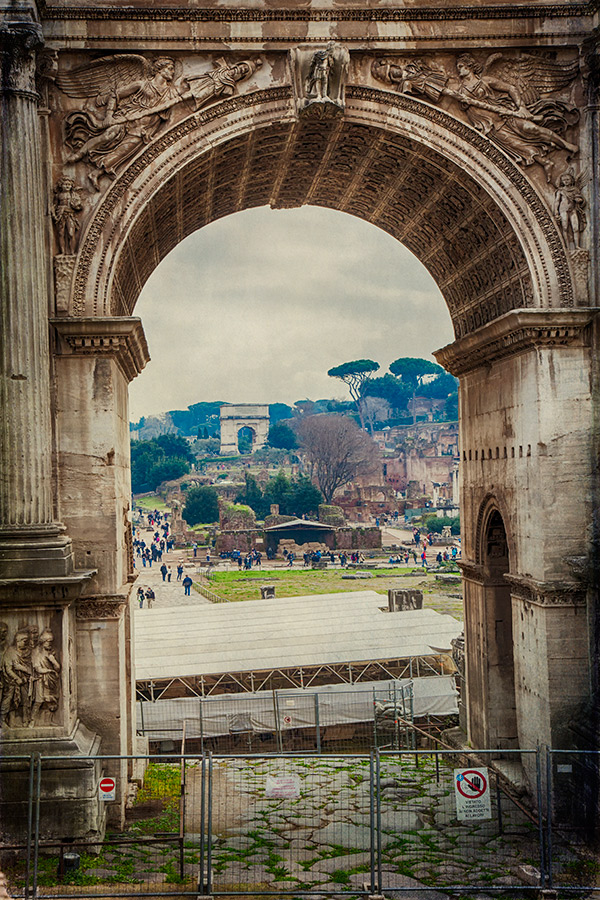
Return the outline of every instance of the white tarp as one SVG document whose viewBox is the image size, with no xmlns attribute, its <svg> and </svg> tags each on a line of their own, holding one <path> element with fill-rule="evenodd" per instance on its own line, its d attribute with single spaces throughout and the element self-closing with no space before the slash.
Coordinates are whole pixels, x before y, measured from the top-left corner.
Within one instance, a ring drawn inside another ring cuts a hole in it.
<svg viewBox="0 0 600 900">
<path fill-rule="evenodd" d="M 220 604 L 201 603 L 197 605 L 135 610 L 135 649 L 136 679 L 145 681 L 171 678 L 269 670 L 281 668 L 306 668 L 324 665 L 353 664 L 431 656 L 450 651 L 452 639 L 460 634 L 463 625 L 450 616 L 440 614 L 429 608 L 393 613 L 381 611 L 387 608 L 387 596 L 370 590 Z"/>
<path fill-rule="evenodd" d="M 246 693 L 206 698 L 190 698 L 137 702 L 137 728 L 152 739 L 175 737 L 181 733 L 185 719 L 187 738 L 213 737 L 246 732 L 271 733 L 277 730 L 276 720 L 281 731 L 298 728 L 315 727 L 317 716 L 321 727 L 373 721 L 376 702 L 395 701 L 400 715 L 409 719 L 430 715 L 445 716 L 458 713 L 456 685 L 453 676 L 432 676 L 420 678 L 361 683 L 350 687 L 344 684 L 321 686 L 316 690 L 291 689 L 286 691 Z"/>
</svg>

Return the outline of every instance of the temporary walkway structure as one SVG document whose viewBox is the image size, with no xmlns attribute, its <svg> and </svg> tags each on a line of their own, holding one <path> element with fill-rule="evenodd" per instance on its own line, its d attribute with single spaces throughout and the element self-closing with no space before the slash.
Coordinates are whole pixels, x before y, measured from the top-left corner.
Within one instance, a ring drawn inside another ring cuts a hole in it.
<svg viewBox="0 0 600 900">
<path fill-rule="evenodd" d="M 138 695 L 147 699 L 279 689 L 402 678 L 453 671 L 449 656 L 452 641 L 463 628 L 457 620 L 429 609 L 388 613 L 385 597 L 371 590 L 221 604 L 136 610 L 135 633 L 136 676 Z"/>
<path fill-rule="evenodd" d="M 354 685 L 340 684 L 324 685 L 316 689 L 294 689 L 241 694 L 227 694 L 205 698 L 187 697 L 151 702 L 139 701 L 137 705 L 137 731 L 154 741 L 179 737 L 185 731 L 187 739 L 219 737 L 241 730 L 256 733 L 284 731 L 295 729 L 374 722 L 376 713 L 385 706 L 393 705 L 403 717 L 410 720 L 454 715 L 458 713 L 456 684 L 453 675 L 359 683 Z"/>
</svg>

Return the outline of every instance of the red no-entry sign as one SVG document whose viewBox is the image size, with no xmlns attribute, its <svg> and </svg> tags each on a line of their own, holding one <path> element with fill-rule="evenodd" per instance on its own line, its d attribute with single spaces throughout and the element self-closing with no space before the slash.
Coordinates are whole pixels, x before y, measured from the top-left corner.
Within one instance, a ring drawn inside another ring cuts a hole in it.
<svg viewBox="0 0 600 900">
<path fill-rule="evenodd" d="M 491 801 L 489 787 L 489 779 L 487 767 L 474 769 L 454 770 L 457 817 L 460 820 L 477 820 L 491 818 Z"/>
<path fill-rule="evenodd" d="M 99 792 L 101 799 L 108 801 L 115 800 L 116 790 L 116 782 L 114 778 L 110 777 L 103 777 L 99 783 Z"/>
</svg>

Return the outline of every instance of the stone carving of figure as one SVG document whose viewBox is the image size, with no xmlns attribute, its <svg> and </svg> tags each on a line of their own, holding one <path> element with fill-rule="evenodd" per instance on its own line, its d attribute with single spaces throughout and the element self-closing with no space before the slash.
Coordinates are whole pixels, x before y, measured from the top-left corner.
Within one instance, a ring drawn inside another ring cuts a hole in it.
<svg viewBox="0 0 600 900">
<path fill-rule="evenodd" d="M 558 221 L 566 244 L 569 248 L 580 249 L 580 235 L 586 225 L 586 218 L 584 212 L 586 202 L 581 193 L 579 184 L 572 168 L 570 168 L 560 176 L 555 194 L 553 209 L 554 215 Z"/>
<path fill-rule="evenodd" d="M 38 644 L 32 652 L 31 658 L 33 674 L 33 702 L 30 721 L 30 726 L 52 724 L 52 717 L 58 706 L 60 691 L 60 672 L 61 668 L 54 645 L 54 637 L 52 631 L 45 629 L 40 635 Z"/>
<path fill-rule="evenodd" d="M 307 97 L 322 101 L 329 97 L 329 84 L 330 76 L 334 63 L 334 51 L 336 46 L 335 42 L 331 41 L 327 43 L 325 49 L 318 50 L 313 54 L 307 79 L 306 86 L 306 93 Z"/>
<path fill-rule="evenodd" d="M 136 54 L 119 54 L 99 59 L 56 77 L 56 85 L 71 98 L 87 98 L 86 109 L 68 114 L 65 119 L 65 141 L 70 151 L 66 161 L 73 164 L 84 159 L 95 168 L 88 176 L 95 188 L 99 190 L 98 179 L 102 174 L 115 177 L 117 168 L 130 160 L 142 147 L 150 142 L 169 120 L 174 106 L 188 99 L 194 100 L 197 108 L 215 97 L 232 93 L 236 82 L 248 77 L 260 63 L 244 62 L 229 66 L 220 60 L 216 71 L 187 80 L 180 75 L 180 64 L 169 57 L 160 57 L 152 61 Z"/>
<path fill-rule="evenodd" d="M 8 637 L 8 626 L 6 622 L 0 621 L 0 710 L 2 706 L 3 689 L 2 664 L 7 647 Z"/>
<path fill-rule="evenodd" d="M 30 639 L 30 646 L 32 651 L 37 647 L 39 640 L 39 626 L 35 623 L 24 627 L 29 631 Z"/>
<path fill-rule="evenodd" d="M 484 66 L 467 53 L 459 56 L 456 63 L 459 83 L 458 90 L 444 89 L 444 93 L 459 101 L 473 126 L 493 140 L 518 163 L 528 166 L 538 162 L 544 169 L 549 182 L 553 166 L 548 154 L 555 150 L 566 150 L 569 155 L 577 154 L 579 148 L 561 135 L 580 118 L 578 112 L 560 101 L 541 99 L 541 95 L 562 88 L 575 78 L 578 72 L 577 63 L 562 64 L 539 57 L 524 55 L 516 59 L 505 59 L 502 53 L 490 55 Z"/>
<path fill-rule="evenodd" d="M 32 684 L 33 673 L 31 657 L 32 653 L 31 644 L 31 635 L 28 628 L 20 628 L 14 636 L 13 643 L 5 652 L 1 669 L 3 689 L 2 703 L 0 709 L 0 715 L 3 723 L 11 727 L 29 725 L 31 710 Z"/>
<path fill-rule="evenodd" d="M 226 61 L 222 58 L 215 61 L 215 67 L 213 71 L 196 76 L 188 76 L 188 84 L 197 109 L 205 105 L 213 99 L 232 95 L 236 88 L 236 83 L 250 77 L 262 64 L 262 60 L 247 60 L 229 66 Z"/>
<path fill-rule="evenodd" d="M 65 141 L 71 151 L 66 161 L 71 164 L 85 159 L 98 170 L 88 176 L 97 190 L 99 174 L 116 175 L 115 168 L 130 159 L 142 146 L 150 141 L 170 117 L 172 107 L 190 95 L 185 81 L 180 77 L 176 78 L 176 64 L 170 57 L 160 57 L 151 62 L 140 56 L 121 54 L 103 58 L 56 77 L 56 85 L 70 97 L 85 98 L 92 101 L 85 110 L 70 113 L 65 120 Z"/>
<path fill-rule="evenodd" d="M 492 140 L 518 163 L 527 166 L 538 163 L 544 168 L 547 180 L 551 179 L 553 164 L 548 154 L 561 149 L 571 156 L 578 152 L 578 147 L 563 137 L 567 130 L 579 121 L 579 111 L 565 103 L 545 96 L 568 86 L 579 74 L 579 61 L 561 63 L 541 55 L 523 54 L 511 58 L 502 53 L 491 54 L 484 63 L 477 61 L 470 53 L 459 55 L 456 64 L 457 75 L 452 86 L 450 74 L 437 70 L 422 59 L 375 59 L 371 64 L 371 73 L 377 79 L 393 86 L 400 92 L 418 94 L 432 103 L 448 97 L 458 102 L 472 125 Z"/>
<path fill-rule="evenodd" d="M 422 95 L 425 99 L 435 102 L 440 100 L 448 81 L 448 76 L 443 72 L 434 69 L 422 60 L 417 59 L 404 62 L 387 59 L 377 59 L 372 62 L 371 69 L 373 76 L 379 80 L 389 83 L 402 93 L 411 93 Z"/>
<path fill-rule="evenodd" d="M 78 190 L 72 178 L 64 176 L 57 182 L 54 193 L 54 201 L 52 217 L 55 224 L 58 244 L 60 254 L 72 255 L 75 251 L 77 234 L 79 230 L 79 224 L 77 220 L 77 215 L 82 209 L 83 204 Z"/>
</svg>

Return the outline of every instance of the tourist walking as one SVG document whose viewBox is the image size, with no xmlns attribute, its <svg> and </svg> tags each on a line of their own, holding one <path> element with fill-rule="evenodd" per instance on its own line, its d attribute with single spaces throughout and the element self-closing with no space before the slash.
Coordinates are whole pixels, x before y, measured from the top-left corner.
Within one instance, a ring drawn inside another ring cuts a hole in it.
<svg viewBox="0 0 600 900">
<path fill-rule="evenodd" d="M 191 596 L 191 587 L 193 583 L 192 578 L 188 575 L 183 579 L 184 593 L 185 596 Z"/>
</svg>

